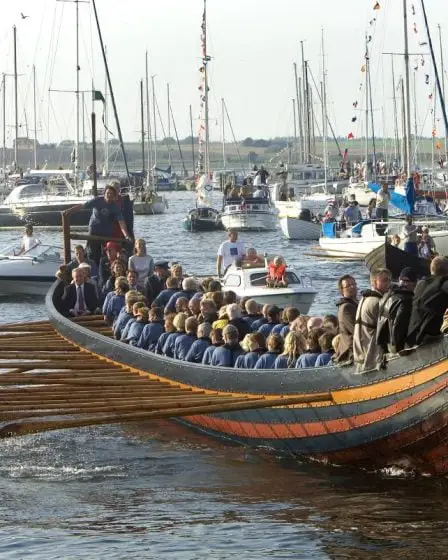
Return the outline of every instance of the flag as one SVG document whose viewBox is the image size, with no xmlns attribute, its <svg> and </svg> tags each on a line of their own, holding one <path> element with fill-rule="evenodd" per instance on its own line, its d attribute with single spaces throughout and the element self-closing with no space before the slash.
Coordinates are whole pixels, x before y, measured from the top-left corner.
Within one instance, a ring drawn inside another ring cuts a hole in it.
<svg viewBox="0 0 448 560">
<path fill-rule="evenodd" d="M 101 101 L 104 103 L 105 103 L 105 99 L 101 91 L 95 90 L 93 92 L 93 101 Z"/>
<path fill-rule="evenodd" d="M 435 137 L 436 135 L 436 130 L 434 127 L 432 131 L 432 136 Z"/>
<path fill-rule="evenodd" d="M 355 116 L 356 117 L 352 117 L 351 122 L 356 122 L 357 121 L 357 117 Z"/>
<path fill-rule="evenodd" d="M 354 136 L 352 132 L 350 132 L 347 137 L 349 139 L 354 139 Z"/>
<path fill-rule="evenodd" d="M 377 1 L 374 6 L 373 9 L 374 10 L 379 10 L 381 7 L 379 2 Z"/>
</svg>

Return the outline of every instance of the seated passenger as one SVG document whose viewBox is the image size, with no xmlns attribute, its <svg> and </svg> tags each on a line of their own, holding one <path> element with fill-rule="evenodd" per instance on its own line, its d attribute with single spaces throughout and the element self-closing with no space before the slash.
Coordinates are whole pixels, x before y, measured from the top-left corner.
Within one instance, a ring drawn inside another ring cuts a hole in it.
<svg viewBox="0 0 448 560">
<path fill-rule="evenodd" d="M 121 310 L 125 305 L 125 296 L 129 289 L 127 281 L 125 277 L 117 277 L 115 280 L 115 290 L 107 295 L 105 301 L 104 301 L 102 310 L 105 322 L 109 325 L 112 325 L 119 315 Z"/>
<path fill-rule="evenodd" d="M 284 259 L 280 256 L 276 256 L 272 262 L 268 266 L 268 276 L 267 283 L 269 287 L 287 287 L 288 283 L 286 275 L 286 265 Z"/>
<path fill-rule="evenodd" d="M 149 320 L 149 308 L 145 307 L 138 308 L 136 319 L 130 327 L 125 340 L 124 341 L 133 346 L 137 346 L 141 335 L 144 329 L 147 325 Z"/>
<path fill-rule="evenodd" d="M 178 292 L 173 294 L 165 307 L 165 312 L 171 312 L 175 310 L 176 301 L 180 298 L 184 297 L 189 301 L 198 290 L 198 285 L 196 279 L 192 277 L 188 277 L 183 279 L 182 284 L 182 290 Z"/>
<path fill-rule="evenodd" d="M 235 363 L 235 368 L 254 369 L 256 364 L 259 359 L 266 351 L 266 344 L 265 337 L 261 333 L 257 332 L 253 332 L 248 335 L 248 354 L 240 355 Z"/>
<path fill-rule="evenodd" d="M 174 344 L 173 357 L 179 360 L 185 360 L 186 357 L 190 349 L 193 344 L 197 339 L 197 335 L 198 323 L 196 317 L 191 316 L 186 319 L 185 324 L 185 334 L 177 337 Z"/>
<path fill-rule="evenodd" d="M 267 337 L 267 349 L 268 351 L 259 358 L 255 365 L 255 369 L 273 369 L 276 360 L 283 350 L 283 346 L 284 342 L 283 338 L 279 335 L 272 334 Z"/>
<path fill-rule="evenodd" d="M 188 299 L 184 297 L 179 297 L 181 298 L 178 298 L 175 304 L 175 312 L 178 313 L 185 313 L 189 316 L 189 308 L 188 303 L 189 305 L 189 301 Z"/>
<path fill-rule="evenodd" d="M 224 367 L 233 367 L 239 355 L 243 354 L 244 352 L 239 343 L 239 333 L 237 328 L 232 325 L 227 325 L 223 331 L 224 345 L 215 349 L 212 355 L 210 365 Z"/>
<path fill-rule="evenodd" d="M 224 343 L 222 332 L 222 329 L 217 329 L 213 328 L 210 335 L 211 345 L 207 347 L 203 355 L 202 364 L 206 365 L 210 365 L 213 353 L 214 353 L 215 349 L 223 345 Z"/>
<path fill-rule="evenodd" d="M 228 315 L 227 312 L 227 306 L 224 306 L 219 309 L 218 316 L 218 320 L 214 321 L 212 325 L 213 329 L 219 329 L 223 330 L 227 325 L 229 321 Z"/>
<path fill-rule="evenodd" d="M 193 343 L 190 348 L 185 358 L 185 361 L 198 364 L 202 363 L 205 351 L 209 348 L 211 343 L 210 339 L 211 329 L 211 324 L 207 322 L 202 322 L 204 323 L 199 324 L 197 331 L 197 339 Z"/>
<path fill-rule="evenodd" d="M 281 329 L 279 326 L 275 326 L 272 331 L 272 334 L 279 334 L 285 339 L 287 335 L 290 331 L 292 325 L 296 319 L 300 316 L 300 310 L 294 307 L 287 307 L 284 311 L 284 321 L 286 324 L 281 323 Z"/>
<path fill-rule="evenodd" d="M 280 323 L 280 315 L 281 311 L 276 305 L 272 305 L 268 307 L 266 315 L 267 315 L 267 323 L 264 324 L 257 330 L 267 338 L 271 333 L 274 327 Z"/>
<path fill-rule="evenodd" d="M 145 325 L 137 344 L 138 347 L 149 351 L 154 351 L 159 339 L 164 332 L 164 325 L 163 308 L 159 307 L 152 307 L 149 312 L 149 321 L 147 325 Z"/>
<path fill-rule="evenodd" d="M 239 306 L 235 303 L 227 305 L 226 309 L 229 320 L 228 324 L 235 326 L 238 330 L 239 334 L 239 340 L 242 340 L 250 331 L 249 327 L 246 321 L 242 318 L 241 313 Z"/>
<path fill-rule="evenodd" d="M 115 339 L 120 340 L 122 332 L 126 326 L 127 322 L 133 318 L 132 310 L 134 303 L 138 302 L 140 298 L 140 293 L 133 291 L 127 291 L 125 298 L 125 305 L 120 312 L 116 320 L 113 325 L 113 332 Z"/>
<path fill-rule="evenodd" d="M 189 315 L 193 317 L 198 318 L 198 317 L 200 313 L 200 304 L 202 296 L 199 292 L 196 294 L 190 299 L 187 306 Z"/>
<path fill-rule="evenodd" d="M 328 365 L 332 360 L 334 353 L 333 345 L 332 343 L 335 336 L 333 332 L 329 331 L 324 333 L 320 336 L 318 341 L 321 350 L 321 354 L 317 358 L 315 363 L 315 367 L 320 367 Z"/>
<path fill-rule="evenodd" d="M 322 329 L 318 328 L 314 328 L 309 331 L 307 339 L 307 351 L 299 357 L 296 363 L 296 368 L 300 369 L 314 367 L 316 361 L 318 357 L 321 353 L 321 349 L 319 345 L 319 338 L 323 333 Z"/>
<path fill-rule="evenodd" d="M 76 245 L 74 248 L 74 258 L 67 266 L 71 273 L 75 268 L 78 268 L 81 263 L 87 263 L 91 268 L 92 276 L 96 277 L 98 274 L 98 268 L 95 262 L 87 259 L 86 253 L 84 247 L 81 245 Z"/>
<path fill-rule="evenodd" d="M 172 277 L 168 277 L 166 281 L 166 289 L 162 290 L 153 301 L 152 305 L 156 307 L 160 307 L 164 308 L 167 304 L 171 297 L 175 293 L 179 291 L 178 280 Z"/>
<path fill-rule="evenodd" d="M 173 324 L 174 319 L 176 315 L 175 313 L 165 314 L 164 325 L 164 331 L 160 336 L 158 340 L 154 349 L 155 354 L 163 355 L 163 348 L 170 334 L 175 332 L 176 330 Z"/>
<path fill-rule="evenodd" d="M 260 256 L 257 253 L 256 249 L 250 246 L 247 250 L 245 255 L 243 259 L 243 266 L 246 265 L 253 266 L 257 265 L 264 266 L 264 259 Z"/>
<path fill-rule="evenodd" d="M 218 318 L 217 310 L 215 302 L 212 299 L 204 298 L 200 301 L 200 313 L 198 319 L 201 324 L 203 322 L 211 324 L 219 319 Z"/>
<path fill-rule="evenodd" d="M 337 316 L 336 316 L 332 314 L 328 314 L 323 317 L 323 325 L 322 323 L 323 328 L 332 332 L 334 336 L 339 333 L 339 322 Z"/>
<path fill-rule="evenodd" d="M 126 270 L 125 266 L 122 261 L 118 259 L 112 263 L 111 268 L 111 273 L 105 285 L 101 289 L 103 297 L 108 296 L 106 295 L 114 290 L 115 282 L 116 278 L 121 277 L 126 277 Z"/>
<path fill-rule="evenodd" d="M 246 313 L 243 318 L 248 323 L 250 330 L 254 330 L 252 328 L 253 323 L 263 318 L 263 316 L 260 312 L 258 303 L 253 299 L 248 299 L 245 304 L 245 309 Z"/>
<path fill-rule="evenodd" d="M 138 273 L 134 270 L 128 270 L 127 275 L 126 274 L 127 279 L 130 289 L 136 291 L 140 291 L 140 289 L 138 285 Z"/>
<path fill-rule="evenodd" d="M 175 342 L 177 338 L 185 333 L 185 323 L 188 316 L 184 313 L 177 313 L 173 321 L 173 325 L 176 330 L 170 334 L 167 338 L 165 343 L 163 347 L 163 352 L 164 356 L 172 358 L 174 357 L 174 348 Z"/>
<path fill-rule="evenodd" d="M 135 322 L 137 321 L 138 313 L 139 309 L 146 307 L 144 302 L 140 300 L 133 304 L 132 309 L 132 313 L 133 317 L 128 321 L 126 325 L 122 331 L 120 340 L 124 342 L 126 342 L 127 341 L 130 329 Z"/>
<path fill-rule="evenodd" d="M 93 285 L 85 281 L 85 273 L 81 268 L 77 268 L 72 271 L 73 282 L 65 287 L 64 293 L 61 299 L 63 307 L 68 310 L 68 314 L 72 316 L 83 316 L 93 314 L 98 306 L 98 300 L 95 288 Z"/>
<path fill-rule="evenodd" d="M 284 350 L 276 359 L 274 363 L 274 369 L 296 368 L 296 363 L 299 357 L 306 352 L 307 347 L 305 338 L 302 333 L 294 331 L 290 331 L 286 336 L 284 344 Z"/>
</svg>

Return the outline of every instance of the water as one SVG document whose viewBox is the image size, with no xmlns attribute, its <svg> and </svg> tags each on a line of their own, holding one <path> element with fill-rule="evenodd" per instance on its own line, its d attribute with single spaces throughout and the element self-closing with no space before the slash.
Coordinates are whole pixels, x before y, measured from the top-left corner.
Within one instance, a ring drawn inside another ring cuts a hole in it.
<svg viewBox="0 0 448 560">
<path fill-rule="evenodd" d="M 448 485 L 446 480 L 411 478 L 397 469 L 384 471 L 374 476 L 342 469 L 332 469 L 280 459 L 260 452 L 223 444 L 202 437 L 174 423 L 159 422 L 140 425 L 113 426 L 49 433 L 0 443 L 0 558 L 11 559 L 97 558 L 122 559 L 134 558 L 213 559 L 252 558 L 357 558 L 446 558 L 448 542 Z M 216 247 L 224 237 L 223 233 L 189 234 L 181 231 L 181 219 L 193 199 L 189 192 L 170 195 L 170 211 L 163 216 L 136 218 L 136 232 L 150 241 L 149 250 L 153 256 L 180 260 L 188 271 L 213 272 Z M 282 240 L 279 232 L 265 234 L 242 235 L 260 250 L 283 254 L 289 263 L 311 277 L 319 290 L 314 313 L 334 312 L 335 281 L 343 273 L 354 273 L 365 286 L 368 277 L 359 264 L 328 263 L 304 255 L 312 246 Z M 31 298 L 0 301 L 0 322 L 45 318 L 43 301 Z M 0 232 L 0 246 L 16 241 L 18 232 Z M 47 241 L 57 243 L 59 234 L 50 232 L 40 236 Z"/>
</svg>

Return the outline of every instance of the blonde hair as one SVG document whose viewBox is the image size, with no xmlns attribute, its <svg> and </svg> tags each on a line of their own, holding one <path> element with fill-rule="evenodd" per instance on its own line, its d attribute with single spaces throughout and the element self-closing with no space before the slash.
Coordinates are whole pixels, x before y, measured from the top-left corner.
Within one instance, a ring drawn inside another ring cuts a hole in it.
<svg viewBox="0 0 448 560">
<path fill-rule="evenodd" d="M 306 352 L 307 348 L 307 344 L 305 336 L 300 332 L 294 331 L 290 331 L 287 335 L 285 339 L 284 350 L 281 356 L 286 356 L 288 359 L 288 367 L 292 366 L 300 355 Z"/>
<path fill-rule="evenodd" d="M 146 247 L 146 243 L 144 239 L 136 239 L 134 245 L 134 254 L 137 254 L 137 248 L 140 244 L 143 248 L 143 253 L 142 251 L 143 256 L 146 256 L 147 252 Z"/>
<path fill-rule="evenodd" d="M 131 291 L 128 291 L 125 297 L 126 312 L 131 313 L 132 311 L 133 305 L 140 300 L 140 293 L 134 290 L 129 290 Z"/>
<path fill-rule="evenodd" d="M 173 325 L 177 331 L 181 332 L 185 330 L 185 323 L 188 316 L 186 313 L 180 312 L 181 313 L 177 313 L 173 320 Z"/>
<path fill-rule="evenodd" d="M 133 314 L 136 315 L 139 310 L 145 307 L 145 303 L 141 301 L 138 301 L 133 304 L 132 309 Z"/>
<path fill-rule="evenodd" d="M 138 311 L 137 315 L 140 316 L 147 321 L 149 320 L 149 308 L 145 307 L 142 307 L 138 309 Z"/>
<path fill-rule="evenodd" d="M 114 289 L 117 291 L 119 290 L 122 292 L 130 287 L 129 286 L 126 277 L 122 276 L 120 276 L 115 279 L 114 285 Z"/>
<path fill-rule="evenodd" d="M 178 264 L 176 264 L 171 267 L 171 275 L 175 277 L 177 277 L 177 273 L 181 272 L 180 273 L 179 275 L 180 275 L 184 272 L 183 271 L 182 265 Z"/>
</svg>

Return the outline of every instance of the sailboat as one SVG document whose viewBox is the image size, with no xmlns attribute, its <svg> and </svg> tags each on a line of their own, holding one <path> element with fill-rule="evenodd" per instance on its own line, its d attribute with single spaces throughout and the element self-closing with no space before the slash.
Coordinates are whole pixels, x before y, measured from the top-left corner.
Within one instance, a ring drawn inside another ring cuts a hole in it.
<svg viewBox="0 0 448 560">
<path fill-rule="evenodd" d="M 210 179 L 209 150 L 209 117 L 208 94 L 209 89 L 208 84 L 208 64 L 210 61 L 210 57 L 207 53 L 206 0 L 204 0 L 204 8 L 201 29 L 202 61 L 202 65 L 200 69 L 201 77 L 201 83 L 199 87 L 201 94 L 201 116 L 202 116 L 199 133 L 198 169 L 200 176 L 197 182 L 196 191 L 196 203 L 195 208 L 191 209 L 183 221 L 183 228 L 187 231 L 194 232 L 219 230 L 223 228 L 220 218 L 219 211 L 213 207 L 211 198 L 213 189 Z"/>
</svg>

